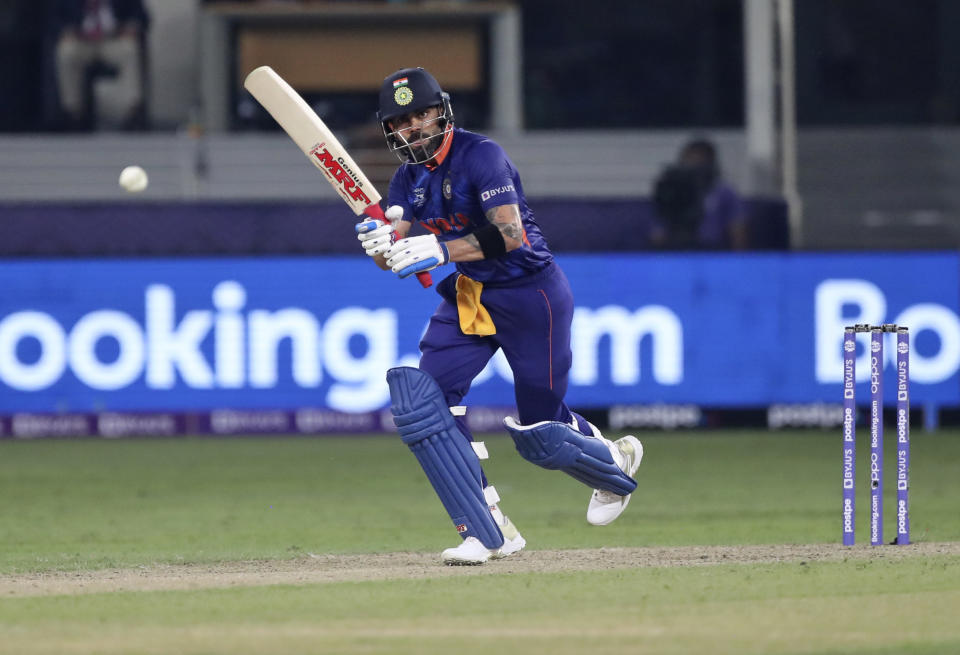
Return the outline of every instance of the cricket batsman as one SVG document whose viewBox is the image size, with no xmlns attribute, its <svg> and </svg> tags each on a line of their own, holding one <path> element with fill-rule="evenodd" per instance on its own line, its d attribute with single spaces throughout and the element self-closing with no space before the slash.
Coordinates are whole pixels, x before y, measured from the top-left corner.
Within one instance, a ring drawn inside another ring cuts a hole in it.
<svg viewBox="0 0 960 655">
<path fill-rule="evenodd" d="M 389 186 L 387 215 L 393 226 L 369 219 L 355 226 L 366 255 L 402 278 L 452 263 L 456 269 L 436 286 L 442 299 L 419 345 L 421 356 L 418 368 L 398 367 L 387 372 L 395 423 L 401 436 L 423 468 L 463 541 L 441 553 L 446 564 L 478 564 L 519 552 L 527 543 L 499 506 L 500 498 L 479 465 L 487 452 L 468 432 L 462 400 L 474 379 L 501 348 L 513 372 L 519 423 L 509 416 L 503 421 L 521 457 L 544 468 L 561 470 L 592 489 L 586 520 L 593 525 L 608 525 L 624 511 L 636 486 L 634 477 L 644 453 L 640 441 L 631 435 L 613 442 L 564 403 L 572 357 L 570 333 L 574 305 L 568 281 L 553 257 L 524 195 L 518 172 L 502 148 L 490 138 L 455 127 L 450 97 L 424 68 L 405 68 L 386 77 L 380 90 L 378 115 L 388 146 L 402 161 Z M 430 234 L 407 237 L 414 220 L 419 222 Z"/>
</svg>

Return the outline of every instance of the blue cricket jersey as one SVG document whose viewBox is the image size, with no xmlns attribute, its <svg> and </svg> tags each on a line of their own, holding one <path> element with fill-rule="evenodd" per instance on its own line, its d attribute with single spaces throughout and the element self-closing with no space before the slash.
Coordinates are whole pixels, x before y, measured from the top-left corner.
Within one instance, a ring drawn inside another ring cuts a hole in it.
<svg viewBox="0 0 960 655">
<path fill-rule="evenodd" d="M 488 224 L 485 212 L 499 205 L 518 204 L 524 233 L 522 246 L 495 259 L 455 263 L 459 272 L 482 283 L 501 283 L 519 279 L 542 270 L 552 261 L 553 257 L 525 199 L 518 171 L 500 145 L 485 136 L 455 128 L 450 148 L 440 165 L 431 169 L 422 164 L 403 164 L 394 175 L 389 187 L 388 206 L 398 205 L 404 208 L 404 220 L 418 221 L 441 241 L 461 238 Z"/>
</svg>

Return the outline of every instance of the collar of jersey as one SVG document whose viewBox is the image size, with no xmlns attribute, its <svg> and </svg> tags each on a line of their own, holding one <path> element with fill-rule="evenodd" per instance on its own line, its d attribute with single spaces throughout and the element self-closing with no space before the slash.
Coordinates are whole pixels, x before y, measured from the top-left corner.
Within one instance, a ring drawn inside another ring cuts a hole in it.
<svg viewBox="0 0 960 655">
<path fill-rule="evenodd" d="M 443 163 L 451 148 L 454 133 L 454 129 L 451 127 L 447 132 L 441 145 L 434 157 L 429 161 L 425 163 L 425 167 L 431 171 L 435 170 Z"/>
</svg>

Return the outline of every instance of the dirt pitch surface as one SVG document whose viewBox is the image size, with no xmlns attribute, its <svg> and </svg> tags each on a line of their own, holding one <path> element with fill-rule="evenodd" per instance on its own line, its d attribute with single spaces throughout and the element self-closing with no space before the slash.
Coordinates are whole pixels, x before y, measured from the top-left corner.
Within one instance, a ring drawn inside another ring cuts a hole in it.
<svg viewBox="0 0 960 655">
<path fill-rule="evenodd" d="M 860 546 L 849 548 L 831 544 L 798 545 L 701 546 L 584 549 L 580 550 L 528 550 L 504 559 L 473 567 L 450 567 L 441 565 L 438 553 L 396 553 L 333 555 L 310 555 L 298 559 L 225 562 L 213 564 L 159 564 L 127 569 L 35 573 L 0 576 L 0 597 L 84 594 L 125 591 L 182 590 L 289 584 L 293 585 L 497 574 L 566 572 L 580 570 L 604 570 L 641 567 L 677 567 L 728 564 L 746 564 L 884 559 L 889 560 L 936 555 L 960 555 L 960 542 L 912 544 L 904 547 L 880 547 Z"/>
</svg>

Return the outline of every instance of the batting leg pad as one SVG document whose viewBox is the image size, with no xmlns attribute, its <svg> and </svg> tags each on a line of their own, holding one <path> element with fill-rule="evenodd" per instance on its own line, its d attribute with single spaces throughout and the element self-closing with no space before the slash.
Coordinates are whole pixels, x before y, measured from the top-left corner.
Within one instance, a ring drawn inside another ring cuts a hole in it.
<svg viewBox="0 0 960 655">
<path fill-rule="evenodd" d="M 399 367 L 388 370 L 387 376 L 391 397 L 394 422 L 403 441 L 415 455 L 461 536 L 465 539 L 474 536 L 489 549 L 499 549 L 504 543 L 503 535 L 493 519 L 484 496 L 481 468 L 477 454 L 470 442 L 460 431 L 439 387 L 433 377 L 417 368 Z"/>
<path fill-rule="evenodd" d="M 525 459 L 546 469 L 560 470 L 590 487 L 624 495 L 632 493 L 638 484 L 628 475 L 616 464 L 606 441 L 593 437 L 586 437 L 566 423 L 554 421 L 544 421 L 529 425 L 521 425 L 508 416 L 503 422 L 514 441 L 518 452 Z"/>
</svg>

